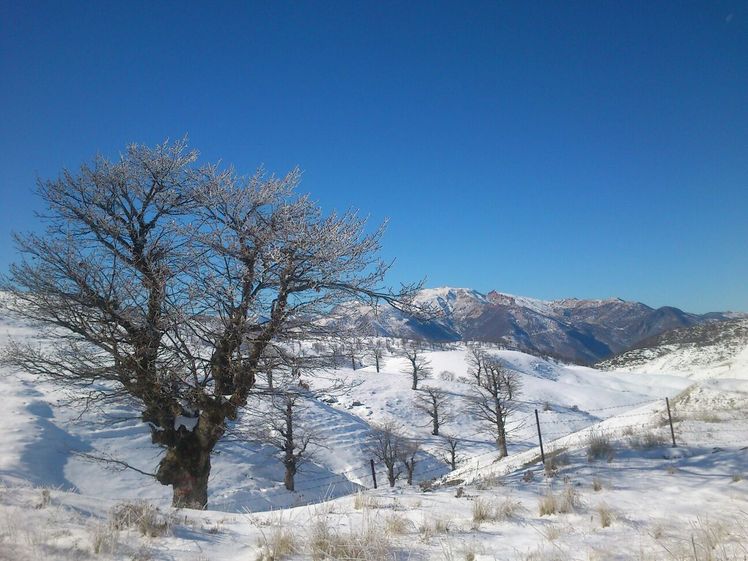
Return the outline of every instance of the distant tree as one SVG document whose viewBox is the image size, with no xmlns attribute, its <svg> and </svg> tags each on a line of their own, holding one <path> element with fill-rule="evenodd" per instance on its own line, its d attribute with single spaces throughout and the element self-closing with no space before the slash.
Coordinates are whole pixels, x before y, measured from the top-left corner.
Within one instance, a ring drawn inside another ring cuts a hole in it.
<svg viewBox="0 0 748 561">
<path fill-rule="evenodd" d="M 432 370 L 430 361 L 425 357 L 424 344 L 422 341 L 414 340 L 403 340 L 401 348 L 401 356 L 407 359 L 408 365 L 402 372 L 410 375 L 412 381 L 411 390 L 417 390 L 418 386 L 418 382 L 426 378 L 431 374 Z"/>
<path fill-rule="evenodd" d="M 438 436 L 441 426 L 450 421 L 452 417 L 448 406 L 449 400 L 446 392 L 434 386 L 424 386 L 414 398 L 415 407 L 425 413 L 431 418 L 432 430 L 432 434 Z"/>
<path fill-rule="evenodd" d="M 379 373 L 380 369 L 381 363 L 385 355 L 387 349 L 385 344 L 380 337 L 376 337 L 372 342 L 369 348 L 369 353 L 371 357 L 374 361 L 376 372 Z"/>
<path fill-rule="evenodd" d="M 358 363 L 359 365 L 364 354 L 364 348 L 362 340 L 358 337 L 351 337 L 346 341 L 345 348 L 346 354 L 350 362 L 352 370 L 356 370 Z"/>
<path fill-rule="evenodd" d="M 406 481 L 408 485 L 412 485 L 415 469 L 418 462 L 418 455 L 421 449 L 420 444 L 414 440 L 410 439 L 405 441 L 402 447 L 400 458 L 406 470 Z"/>
<path fill-rule="evenodd" d="M 481 384 L 482 376 L 484 369 L 485 354 L 481 348 L 476 344 L 467 344 L 466 352 L 467 356 L 466 361 L 468 365 L 468 373 L 473 376 L 477 384 Z"/>
<path fill-rule="evenodd" d="M 399 466 L 403 458 L 406 454 L 407 446 L 407 440 L 403 435 L 401 431 L 401 427 L 393 421 L 387 421 L 381 424 L 373 426 L 368 448 L 370 453 L 377 462 L 385 466 L 387 477 L 390 487 L 394 487 L 397 479 L 399 478 L 402 472 Z"/>
<path fill-rule="evenodd" d="M 458 461 L 457 450 L 460 441 L 454 435 L 444 435 L 444 444 L 443 448 L 446 454 L 443 459 L 450 467 L 453 472 L 456 469 Z"/>
<path fill-rule="evenodd" d="M 54 334 L 49 345 L 10 343 L 3 362 L 76 390 L 86 404 L 124 398 L 136 404 L 155 444 L 164 448 L 155 476 L 158 481 L 173 488 L 174 507 L 206 508 L 212 451 L 246 405 L 268 347 L 275 341 L 308 333 L 331 308 L 354 298 L 371 301 L 382 298 L 400 307 L 409 294 L 393 294 L 379 288 L 387 267 L 377 258 L 383 229 L 365 234 L 365 222 L 352 213 L 326 215 L 307 197 L 294 194 L 301 173 L 295 169 L 283 178 L 267 177 L 261 172 L 246 178 L 212 164 L 196 167 L 197 152 L 188 151 L 184 141 L 150 148 L 133 144 L 116 162 L 100 157 L 77 172 L 65 170 L 57 180 L 40 183 L 37 191 L 47 208 L 42 215 L 48 229 L 43 233 L 15 237 L 22 257 L 0 286 L 8 295 L 3 304 L 13 313 L 46 326 Z M 189 429 L 179 418 L 192 418 Z"/>
<path fill-rule="evenodd" d="M 507 436 L 510 431 L 509 418 L 518 408 L 517 397 L 520 391 L 520 381 L 516 372 L 505 368 L 498 360 L 491 358 L 486 358 L 483 363 L 483 373 L 480 384 L 475 384 L 471 399 L 470 410 L 480 423 L 493 433 L 502 458 L 508 455 L 507 446 Z M 517 429 L 515 425 L 512 429 Z"/>
</svg>

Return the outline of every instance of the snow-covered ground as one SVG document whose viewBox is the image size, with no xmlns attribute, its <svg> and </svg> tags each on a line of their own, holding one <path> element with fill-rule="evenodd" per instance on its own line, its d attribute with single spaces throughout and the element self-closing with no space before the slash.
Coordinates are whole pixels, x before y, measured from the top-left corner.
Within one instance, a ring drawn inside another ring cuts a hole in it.
<svg viewBox="0 0 748 561">
<path fill-rule="evenodd" d="M 0 375 L 3 411 L 0 421 L 0 559 L 171 559 L 175 560 L 332 559 L 745 559 L 748 547 L 748 348 L 704 375 L 638 364 L 636 373 L 557 364 L 515 351 L 492 351 L 521 378 L 520 407 L 513 417 L 508 458 L 499 460 L 491 435 L 480 428 L 465 409 L 471 389 L 464 346 L 456 345 L 449 350 L 428 352 L 434 373 L 420 384 L 437 386 L 448 392 L 454 419 L 442 427 L 443 433 L 458 436 L 460 465 L 452 473 L 444 461 L 444 438 L 430 435 L 429 417 L 415 408 L 404 359 L 388 355 L 379 374 L 373 366 L 329 371 L 309 380 L 317 397 L 306 400 L 302 422 L 319 437 L 312 460 L 296 478 L 297 492 L 283 489 L 282 467 L 270 447 L 231 437 L 219 446 L 213 461 L 208 512 L 170 509 L 170 491 L 146 475 L 128 469 L 119 471 L 85 458 L 81 453 L 121 459 L 145 472 L 154 472 L 160 454 L 132 409 L 81 412 L 65 403 L 68 396 L 58 388 L 6 369 Z M 371 425 L 388 420 L 399 422 L 407 435 L 422 441 L 423 451 L 416 470 L 417 485 L 383 489 L 384 473 L 378 466 L 379 489 L 373 491 L 366 445 Z M 0 345 L 9 337 L 35 337 L 34 330 L 5 321 L 0 324 Z M 671 447 L 664 397 L 670 398 L 678 447 Z M 547 468 L 541 464 L 535 419 L 537 409 L 543 435 Z M 347 392 L 331 391 L 337 378 L 347 382 Z M 595 457 L 589 457 L 589 443 L 597 444 Z"/>
</svg>

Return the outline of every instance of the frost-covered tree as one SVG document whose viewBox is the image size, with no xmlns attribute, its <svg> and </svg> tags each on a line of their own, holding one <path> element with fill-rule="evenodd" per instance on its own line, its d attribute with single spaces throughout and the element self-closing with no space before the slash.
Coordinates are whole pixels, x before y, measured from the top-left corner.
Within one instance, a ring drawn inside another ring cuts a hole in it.
<svg viewBox="0 0 748 561">
<path fill-rule="evenodd" d="M 318 324 L 317 319 L 333 307 L 351 299 L 371 301 L 382 298 L 396 306 L 406 297 L 380 288 L 387 267 L 378 259 L 382 227 L 367 234 L 366 223 L 354 213 L 324 215 L 308 197 L 294 194 L 301 175 L 297 169 L 282 177 L 268 177 L 261 171 L 248 178 L 214 165 L 196 165 L 197 153 L 188 150 L 185 141 L 151 147 L 132 145 L 114 162 L 101 157 L 75 171 L 64 170 L 57 179 L 40 183 L 37 190 L 47 209 L 42 215 L 47 228 L 43 233 L 15 236 L 21 256 L 2 283 L 10 311 L 47 327 L 50 331 L 47 345 L 12 343 L 3 354 L 6 363 L 78 390 L 88 404 L 125 398 L 139 408 L 142 420 L 150 426 L 152 441 L 165 449 L 155 474 L 158 481 L 173 488 L 174 507 L 206 508 L 212 451 L 246 404 L 267 350 L 275 340 L 302 336 Z"/>
<path fill-rule="evenodd" d="M 507 437 L 511 430 L 515 430 L 518 426 L 510 426 L 510 417 L 518 408 L 517 398 L 520 391 L 520 379 L 516 372 L 505 367 L 497 360 L 487 356 L 483 361 L 483 374 L 480 383 L 474 385 L 473 395 L 471 396 L 470 411 L 494 436 L 502 458 L 508 455 L 507 446 Z"/>
</svg>

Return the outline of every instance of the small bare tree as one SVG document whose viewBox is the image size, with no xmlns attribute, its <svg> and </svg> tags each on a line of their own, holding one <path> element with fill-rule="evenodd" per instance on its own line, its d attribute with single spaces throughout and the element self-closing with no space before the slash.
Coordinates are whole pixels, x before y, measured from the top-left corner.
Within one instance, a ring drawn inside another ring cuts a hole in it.
<svg viewBox="0 0 748 561">
<path fill-rule="evenodd" d="M 451 412 L 449 409 L 449 399 L 447 393 L 441 389 L 433 386 L 424 386 L 414 398 L 414 404 L 416 408 L 424 412 L 431 418 L 432 430 L 433 435 L 438 436 L 441 426 L 452 419 Z"/>
<path fill-rule="evenodd" d="M 422 341 L 415 340 L 409 341 L 403 340 L 401 350 L 401 354 L 408 361 L 408 365 L 402 372 L 411 376 L 412 380 L 411 390 L 417 390 L 418 386 L 418 382 L 426 378 L 431 374 L 432 370 L 430 361 L 425 357 L 424 350 L 424 345 Z"/>
<path fill-rule="evenodd" d="M 518 408 L 516 400 L 520 390 L 520 381 L 516 372 L 506 368 L 497 360 L 487 357 L 483 362 L 483 376 L 480 384 L 475 384 L 470 407 L 472 414 L 489 430 L 494 434 L 501 457 L 507 456 L 507 436 L 510 431 L 509 418 Z M 516 430 L 519 426 L 513 426 L 510 430 Z"/>
<path fill-rule="evenodd" d="M 446 455 L 443 458 L 445 462 L 449 465 L 452 472 L 456 469 L 458 461 L 457 450 L 459 443 L 459 441 L 457 437 L 450 435 L 444 435 L 444 450 Z"/>
<path fill-rule="evenodd" d="M 399 466 L 404 456 L 407 445 L 407 440 L 402 434 L 400 425 L 393 421 L 387 421 L 381 424 L 373 426 L 368 448 L 373 458 L 385 466 L 387 477 L 390 487 L 394 487 L 397 479 L 399 478 L 402 472 Z"/>
<path fill-rule="evenodd" d="M 361 364 L 362 357 L 364 354 L 364 348 L 361 339 L 357 337 L 352 337 L 345 343 L 345 350 L 347 357 L 350 361 L 352 371 L 353 370 L 357 370 L 357 365 Z"/>
<path fill-rule="evenodd" d="M 408 485 L 412 485 L 416 465 L 418 462 L 418 455 L 421 449 L 420 445 L 416 440 L 409 439 L 404 442 L 401 452 L 401 456 L 400 458 L 406 470 L 406 480 Z"/>
<path fill-rule="evenodd" d="M 259 393 L 254 396 L 254 407 L 247 411 L 248 427 L 243 433 L 249 438 L 272 446 L 278 451 L 280 460 L 285 468 L 284 479 L 285 488 L 290 491 L 295 491 L 295 477 L 303 464 L 311 459 L 308 450 L 310 443 L 319 443 L 319 438 L 300 418 L 305 406 L 304 401 L 308 398 L 307 391 L 301 385 L 289 384 L 263 395 Z"/>
</svg>

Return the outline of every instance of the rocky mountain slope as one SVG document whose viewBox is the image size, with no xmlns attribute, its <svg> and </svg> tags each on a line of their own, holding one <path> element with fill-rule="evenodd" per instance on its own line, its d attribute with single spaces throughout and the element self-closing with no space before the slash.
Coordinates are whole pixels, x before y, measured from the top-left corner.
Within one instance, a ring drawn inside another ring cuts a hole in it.
<svg viewBox="0 0 748 561">
<path fill-rule="evenodd" d="M 485 295 L 474 290 L 462 288 L 443 287 L 423 290 L 416 296 L 416 302 L 436 312 L 434 319 L 424 320 L 409 316 L 390 308 L 382 308 L 375 312 L 362 307 L 353 307 L 345 311 L 346 315 L 371 334 L 398 337 L 413 337 L 441 341 L 470 340 L 497 343 L 509 348 L 537 355 L 549 356 L 578 363 L 590 364 L 624 351 L 642 341 L 673 329 L 698 325 L 733 318 L 734 314 L 724 313 L 692 314 L 673 307 L 652 308 L 644 304 L 617 299 L 591 300 L 569 299 L 546 301 L 510 295 L 492 291 Z"/>
<path fill-rule="evenodd" d="M 598 363 L 597 367 L 607 370 L 628 370 L 642 372 L 681 372 L 691 377 L 708 378 L 730 374 L 731 370 L 748 369 L 748 319 L 735 319 L 725 321 L 711 322 L 690 327 L 672 330 L 641 341 L 632 349 Z"/>
</svg>

